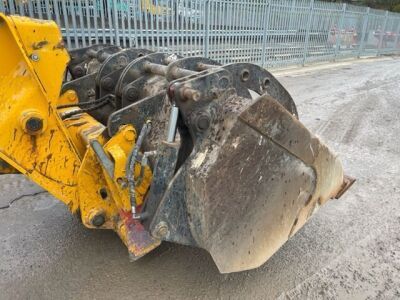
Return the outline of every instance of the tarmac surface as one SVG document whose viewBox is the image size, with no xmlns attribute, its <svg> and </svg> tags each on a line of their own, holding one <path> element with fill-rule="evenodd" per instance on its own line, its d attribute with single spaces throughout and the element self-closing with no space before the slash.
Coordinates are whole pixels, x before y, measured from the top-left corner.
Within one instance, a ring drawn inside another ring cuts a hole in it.
<svg viewBox="0 0 400 300">
<path fill-rule="evenodd" d="M 400 58 L 385 58 L 355 61 L 324 66 L 277 72 L 277 76 L 296 101 L 301 121 L 340 155 L 347 174 L 357 178 L 357 183 L 339 200 L 331 201 L 320 209 L 305 226 L 266 263 L 258 269 L 234 274 L 220 275 L 208 253 L 200 249 L 166 243 L 134 264 L 129 262 L 126 249 L 114 232 L 85 229 L 63 204 L 20 175 L 0 175 L 0 254 L 0 299 L 237 299 L 400 299 Z"/>
</svg>

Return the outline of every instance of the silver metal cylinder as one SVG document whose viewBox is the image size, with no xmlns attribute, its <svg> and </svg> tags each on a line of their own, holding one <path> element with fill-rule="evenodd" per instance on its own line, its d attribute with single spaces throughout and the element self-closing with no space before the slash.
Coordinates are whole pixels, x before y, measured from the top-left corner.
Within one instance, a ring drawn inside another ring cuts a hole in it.
<svg viewBox="0 0 400 300">
<path fill-rule="evenodd" d="M 170 143 L 174 142 L 176 133 L 177 122 L 179 111 L 178 107 L 174 104 L 171 109 L 171 110 L 168 129 L 167 142 L 171 142 Z"/>
</svg>

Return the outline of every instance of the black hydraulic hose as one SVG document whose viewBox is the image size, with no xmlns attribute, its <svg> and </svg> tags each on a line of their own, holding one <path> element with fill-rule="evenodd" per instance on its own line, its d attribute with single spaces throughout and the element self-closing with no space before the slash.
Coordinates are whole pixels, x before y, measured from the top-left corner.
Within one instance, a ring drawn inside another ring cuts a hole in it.
<svg viewBox="0 0 400 300">
<path fill-rule="evenodd" d="M 90 101 L 73 104 L 69 104 L 61 105 L 57 106 L 57 109 L 73 107 L 79 106 L 82 107 L 88 106 L 90 107 L 75 110 L 65 113 L 61 115 L 62 120 L 64 120 L 77 114 L 78 114 L 91 111 L 99 108 L 103 106 L 112 101 L 115 97 L 112 95 L 107 95 L 103 97 L 102 98 Z"/>
<path fill-rule="evenodd" d="M 82 102 L 75 103 L 69 104 L 58 105 L 57 108 L 57 109 L 68 108 L 78 106 L 80 107 L 85 106 L 89 106 L 95 104 L 111 101 L 111 100 L 113 97 L 113 95 L 109 94 L 101 98 L 93 100 Z"/>
<path fill-rule="evenodd" d="M 67 104 L 59 105 L 58 104 L 57 109 L 60 109 L 74 107 L 78 106 L 79 107 L 83 107 L 92 105 L 100 103 L 110 100 L 106 99 L 100 98 L 102 99 L 91 100 L 93 101 L 79 102 L 80 103 Z"/>
<path fill-rule="evenodd" d="M 144 139 L 151 129 L 151 122 L 149 121 L 143 125 L 136 143 L 130 152 L 127 159 L 126 166 L 126 176 L 128 184 L 130 202 L 132 211 L 132 215 L 135 219 L 136 215 L 136 205 L 137 207 L 136 198 L 135 185 L 134 172 L 136 160 L 140 149 Z"/>
</svg>

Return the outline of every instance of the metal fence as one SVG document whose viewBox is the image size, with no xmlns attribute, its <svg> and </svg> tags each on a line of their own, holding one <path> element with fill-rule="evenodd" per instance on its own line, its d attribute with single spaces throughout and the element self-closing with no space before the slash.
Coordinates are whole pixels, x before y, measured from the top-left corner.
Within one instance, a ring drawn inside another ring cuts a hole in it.
<svg viewBox="0 0 400 300">
<path fill-rule="evenodd" d="M 0 0 L 0 11 L 29 16 L 42 19 L 52 19 L 58 23 L 69 48 L 83 47 L 99 43 L 109 43 L 127 47 L 148 48 L 152 50 L 173 52 L 186 56 L 205 56 L 224 63 L 237 62 L 251 62 L 267 67 L 281 67 L 318 61 L 332 61 L 337 59 L 372 55 L 391 54 L 399 52 L 400 15 L 364 7 L 310 0 L 115 0 L 40 0 L 34 1 Z"/>
</svg>

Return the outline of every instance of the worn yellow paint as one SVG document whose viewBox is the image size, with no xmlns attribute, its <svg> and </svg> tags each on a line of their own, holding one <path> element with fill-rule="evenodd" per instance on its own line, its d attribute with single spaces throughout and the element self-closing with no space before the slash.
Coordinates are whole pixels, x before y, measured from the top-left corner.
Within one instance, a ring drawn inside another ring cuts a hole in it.
<svg viewBox="0 0 400 300">
<path fill-rule="evenodd" d="M 69 136 L 75 147 L 81 160 L 83 159 L 88 147 L 90 139 L 98 139 L 101 144 L 105 143 L 105 138 L 101 135 L 105 129 L 105 126 L 100 123 L 87 113 L 83 113 L 72 117 L 68 118 L 63 121 L 65 126 L 68 130 Z M 71 94 L 67 92 L 60 96 L 59 103 L 70 104 L 68 98 Z M 59 109 L 58 111 L 60 115 L 79 109 L 79 107 L 74 107 Z"/>
<path fill-rule="evenodd" d="M 0 158 L 37 183 L 75 210 L 78 206 L 76 177 L 81 163 L 76 149 L 70 139 L 63 123 L 56 112 L 54 105 L 58 98 L 65 69 L 69 59 L 68 53 L 63 47 L 60 33 L 55 23 L 50 21 L 38 21 L 23 17 L 0 15 L 0 79 Z M 23 127 L 25 123 L 24 118 L 26 113 L 40 116 L 46 125 L 44 129 L 40 134 L 34 135 L 29 134 Z"/>
<path fill-rule="evenodd" d="M 129 211 L 131 206 L 129 201 L 128 190 L 127 188 L 121 189 L 120 186 L 125 186 L 124 178 L 126 173 L 125 166 L 127 157 L 133 146 L 136 139 L 136 132 L 132 125 L 123 125 L 119 130 L 117 134 L 105 144 L 104 148 L 110 155 L 115 163 L 114 178 L 114 184 L 117 188 L 121 201 L 121 206 L 125 211 Z M 144 197 L 149 188 L 152 178 L 152 174 L 151 169 L 146 165 L 143 169 L 143 176 L 140 182 L 138 182 L 135 189 L 136 193 L 136 202 L 138 206 L 142 205 Z M 142 166 L 137 162 L 135 165 L 134 175 L 136 180 L 140 178 L 142 170 Z"/>
<path fill-rule="evenodd" d="M 76 92 L 72 90 L 68 90 L 64 92 L 58 99 L 57 105 L 62 105 L 69 104 L 67 105 L 73 104 L 77 104 L 79 100 Z"/>
<path fill-rule="evenodd" d="M 126 232 L 121 232 L 121 215 L 125 216 L 131 209 L 126 181 L 125 166 L 127 157 L 136 140 L 136 130 L 130 125 L 122 126 L 117 134 L 110 139 L 103 134 L 105 127 L 88 114 L 84 113 L 76 114 L 64 120 L 59 117 L 79 107 L 57 108 L 59 104 L 74 104 L 79 101 L 75 92 L 69 90 L 59 97 L 63 77 L 69 57 L 63 46 L 60 33 L 55 23 L 50 21 L 40 21 L 18 16 L 7 16 L 0 14 L 0 102 L 0 161 L 4 167 L 0 167 L 0 172 L 11 172 L 14 168 L 27 176 L 69 206 L 72 212 L 80 212 L 84 224 L 92 228 L 92 217 L 101 214 L 105 216 L 105 223 L 100 227 L 113 229 L 126 239 Z M 135 178 L 143 177 L 136 188 L 137 204 L 141 205 L 152 180 L 152 172 L 147 166 L 143 169 L 138 162 L 135 166 Z M 115 165 L 114 172 L 111 176 L 105 171 L 91 147 L 90 142 L 95 139 L 102 145 L 106 153 Z M 35 131 L 29 130 L 27 125 L 31 118 L 42 121 L 42 127 Z"/>
<path fill-rule="evenodd" d="M 91 223 L 91 216 L 100 213 L 104 214 L 106 222 L 101 228 L 112 228 L 118 231 L 121 227 L 117 225 L 120 218 L 121 212 L 129 212 L 131 208 L 126 180 L 126 173 L 125 166 L 127 157 L 134 144 L 136 137 L 136 133 L 134 129 L 131 125 L 124 125 L 119 129 L 118 133 L 109 140 L 104 146 L 106 152 L 115 164 L 114 173 L 112 179 L 109 175 L 102 167 L 91 147 L 86 152 L 78 178 L 80 205 L 80 211 L 83 223 L 88 227 L 94 227 Z M 136 188 L 137 205 L 142 205 L 144 197 L 151 183 L 152 175 L 150 168 L 146 166 L 143 171 L 143 178 Z M 141 173 L 141 165 L 137 163 L 135 166 L 135 178 L 138 179 Z M 104 141 L 99 135 L 96 139 L 102 144 Z M 107 197 L 102 197 L 101 190 L 106 191 Z"/>
</svg>

